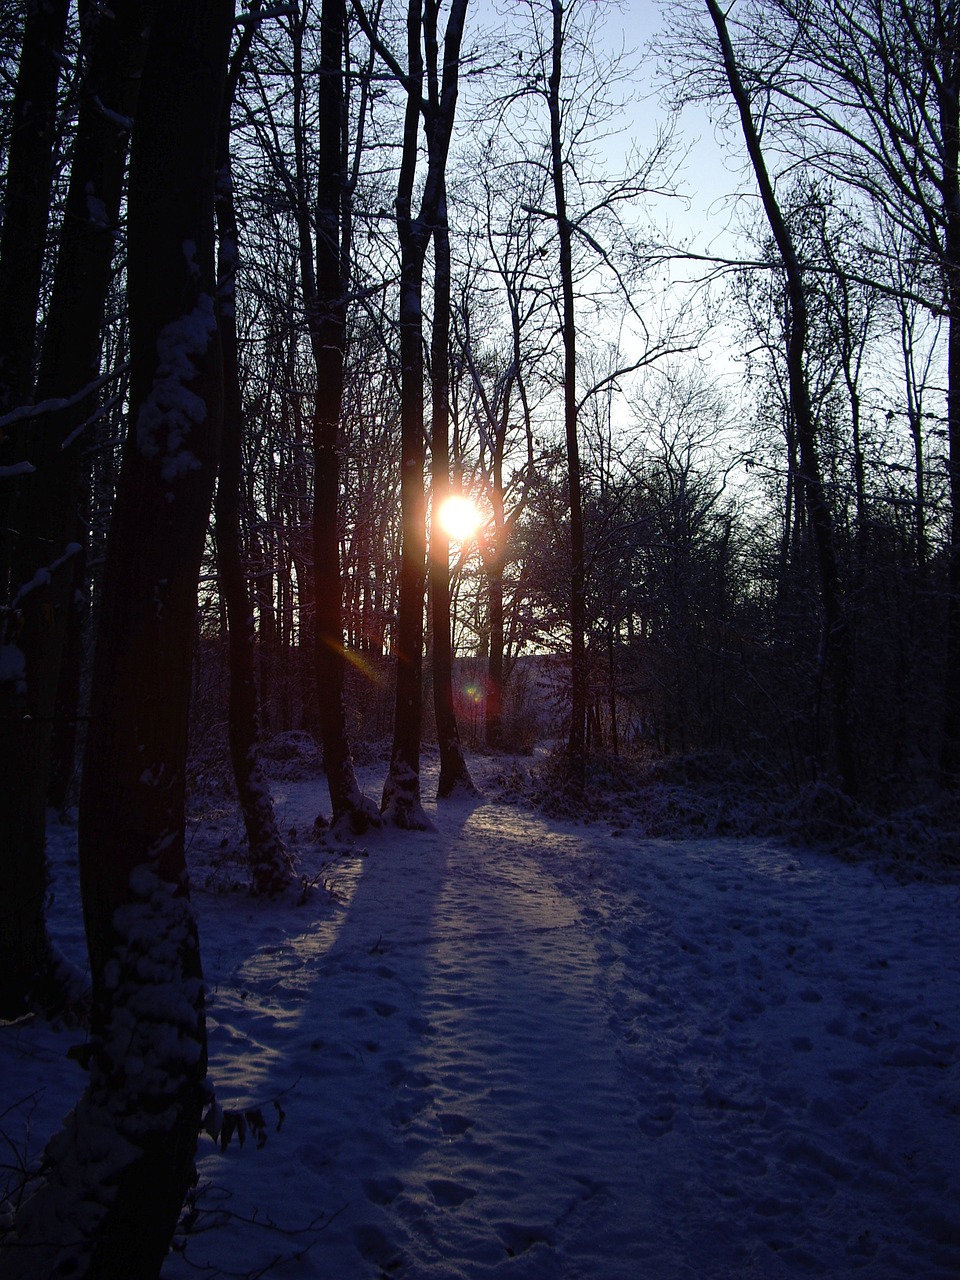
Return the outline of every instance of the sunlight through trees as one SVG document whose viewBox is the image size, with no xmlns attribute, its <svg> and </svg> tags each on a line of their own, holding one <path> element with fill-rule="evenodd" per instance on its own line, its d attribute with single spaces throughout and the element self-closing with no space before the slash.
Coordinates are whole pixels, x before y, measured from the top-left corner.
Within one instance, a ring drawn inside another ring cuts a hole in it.
<svg viewBox="0 0 960 1280">
<path fill-rule="evenodd" d="M 221 785 L 242 810 L 248 873 L 256 894 L 306 894 L 294 861 L 297 836 L 274 809 L 261 764 L 271 742 L 321 758 L 328 786 L 310 835 L 348 840 L 378 826 L 427 831 L 420 760 L 437 752 L 439 797 L 477 794 L 466 751 L 541 753 L 558 788 L 586 803 L 596 770 L 707 754 L 738 762 L 797 794 L 812 786 L 878 811 L 954 801 L 960 761 L 960 16 L 945 0 L 667 1 L 649 46 L 631 50 L 627 17 L 591 0 L 525 0 L 499 8 L 469 0 L 130 1 L 116 6 L 0 3 L 0 900 L 0 1018 L 85 1016 L 87 997 L 48 934 L 47 806 L 77 822 L 92 986 L 90 1120 L 134 1071 L 117 1046 L 140 975 L 166 973 L 183 1052 L 132 1106 L 156 1110 L 147 1137 L 129 1126 L 131 1177 L 95 1220 L 75 1220 L 79 1274 L 98 1275 L 105 1230 L 124 1235 L 166 1138 L 165 1203 L 148 1206 L 154 1262 L 180 1205 L 206 1086 L 200 965 L 187 892 L 186 806 L 192 786 Z M 695 220 L 688 210 L 709 179 L 686 154 L 692 130 L 711 151 L 709 183 L 727 182 Z M 385 762 L 379 800 L 361 789 L 357 769 L 370 758 Z"/>
</svg>

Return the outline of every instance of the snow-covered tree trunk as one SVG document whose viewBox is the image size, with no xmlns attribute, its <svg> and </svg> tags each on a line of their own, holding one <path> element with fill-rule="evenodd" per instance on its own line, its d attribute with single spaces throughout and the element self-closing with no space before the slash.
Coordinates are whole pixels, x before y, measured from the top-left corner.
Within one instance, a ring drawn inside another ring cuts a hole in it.
<svg viewBox="0 0 960 1280">
<path fill-rule="evenodd" d="M 233 13 L 232 0 L 162 0 L 152 27 L 133 139 L 129 196 L 129 293 L 132 363 L 130 423 L 107 554 L 81 801 L 80 873 L 94 1000 L 87 1089 L 62 1131 L 50 1142 L 40 1184 L 18 1211 L 5 1274 L 37 1278 L 56 1275 L 115 1280 L 156 1280 L 193 1170 L 198 1128 L 205 1097 L 206 1046 L 200 956 L 184 861 L 184 782 L 191 653 L 198 573 L 216 465 L 220 411 L 220 365 L 214 306 L 213 186 L 217 133 Z"/>
</svg>

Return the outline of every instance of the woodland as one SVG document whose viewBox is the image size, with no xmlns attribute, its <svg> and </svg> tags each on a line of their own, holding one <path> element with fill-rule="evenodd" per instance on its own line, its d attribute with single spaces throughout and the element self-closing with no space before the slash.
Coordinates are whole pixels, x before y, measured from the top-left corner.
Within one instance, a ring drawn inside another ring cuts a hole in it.
<svg viewBox="0 0 960 1280">
<path fill-rule="evenodd" d="M 528 753 L 549 733 L 553 785 L 574 808 L 589 799 L 595 769 L 701 756 L 734 761 L 761 786 L 796 795 L 810 787 L 884 815 L 919 804 L 949 820 L 960 776 L 960 12 L 945 0 L 665 1 L 651 42 L 634 48 L 629 9 L 608 1 L 346 0 L 115 0 L 1 0 L 0 26 L 0 1020 L 70 1016 L 85 1021 L 87 1088 L 11 1227 L 3 1275 L 157 1276 L 184 1200 L 208 1097 L 200 946 L 189 898 L 184 830 L 189 781 L 221 740 L 244 819 L 252 891 L 281 897 L 299 882 L 260 767 L 260 740 L 294 730 L 320 743 L 330 800 L 323 821 L 346 838 L 379 826 L 427 831 L 420 769 L 423 743 L 437 744 L 439 798 L 476 792 L 464 749 Z M 90 991 L 60 958 L 48 932 L 45 839 L 48 809 L 76 812 Z M 691 110 L 726 169 L 703 226 L 686 218 L 698 182 L 681 123 Z M 355 758 L 383 741 L 390 761 L 379 804 L 358 785 Z M 451 494 L 476 507 L 475 530 L 451 534 L 437 515 Z"/>
</svg>

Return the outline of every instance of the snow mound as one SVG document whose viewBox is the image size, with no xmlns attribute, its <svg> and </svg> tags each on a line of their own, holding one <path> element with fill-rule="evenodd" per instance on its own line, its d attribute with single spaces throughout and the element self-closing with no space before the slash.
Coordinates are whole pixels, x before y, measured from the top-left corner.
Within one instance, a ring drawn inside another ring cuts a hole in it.
<svg viewBox="0 0 960 1280">
<path fill-rule="evenodd" d="M 305 731 L 288 731 L 266 738 L 260 745 L 260 756 L 263 769 L 273 779 L 280 781 L 313 778 L 323 773 L 323 759 L 321 750 L 313 736 Z"/>
</svg>

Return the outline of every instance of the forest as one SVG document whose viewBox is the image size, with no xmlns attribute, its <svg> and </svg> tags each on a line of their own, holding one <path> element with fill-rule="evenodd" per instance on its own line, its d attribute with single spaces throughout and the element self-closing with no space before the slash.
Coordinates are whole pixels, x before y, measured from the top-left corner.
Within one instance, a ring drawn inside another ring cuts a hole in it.
<svg viewBox="0 0 960 1280">
<path fill-rule="evenodd" d="M 199 1132 L 211 1121 L 201 943 L 188 889 L 187 808 L 201 776 L 220 770 L 240 810 L 251 893 L 280 901 L 303 888 L 294 850 L 275 810 L 262 752 L 278 736 L 320 748 L 327 795 L 316 801 L 316 830 L 346 844 L 383 829 L 430 833 L 423 754 L 436 751 L 435 801 L 481 794 L 470 761 L 539 757 L 540 783 L 571 812 L 589 808 L 599 777 L 697 759 L 764 794 L 805 797 L 889 822 L 911 810 L 951 843 L 960 775 L 960 12 L 945 0 L 664 0 L 658 9 L 592 0 L 216 0 L 0 0 L 0 1027 L 37 1017 L 83 1027 L 84 1095 L 47 1151 L 42 1177 L 5 1226 L 3 1276 L 157 1277 L 191 1184 Z M 75 815 L 87 976 L 63 957 L 48 926 L 50 818 Z M 386 780 L 374 797 L 359 766 L 382 757 Z"/>
</svg>

